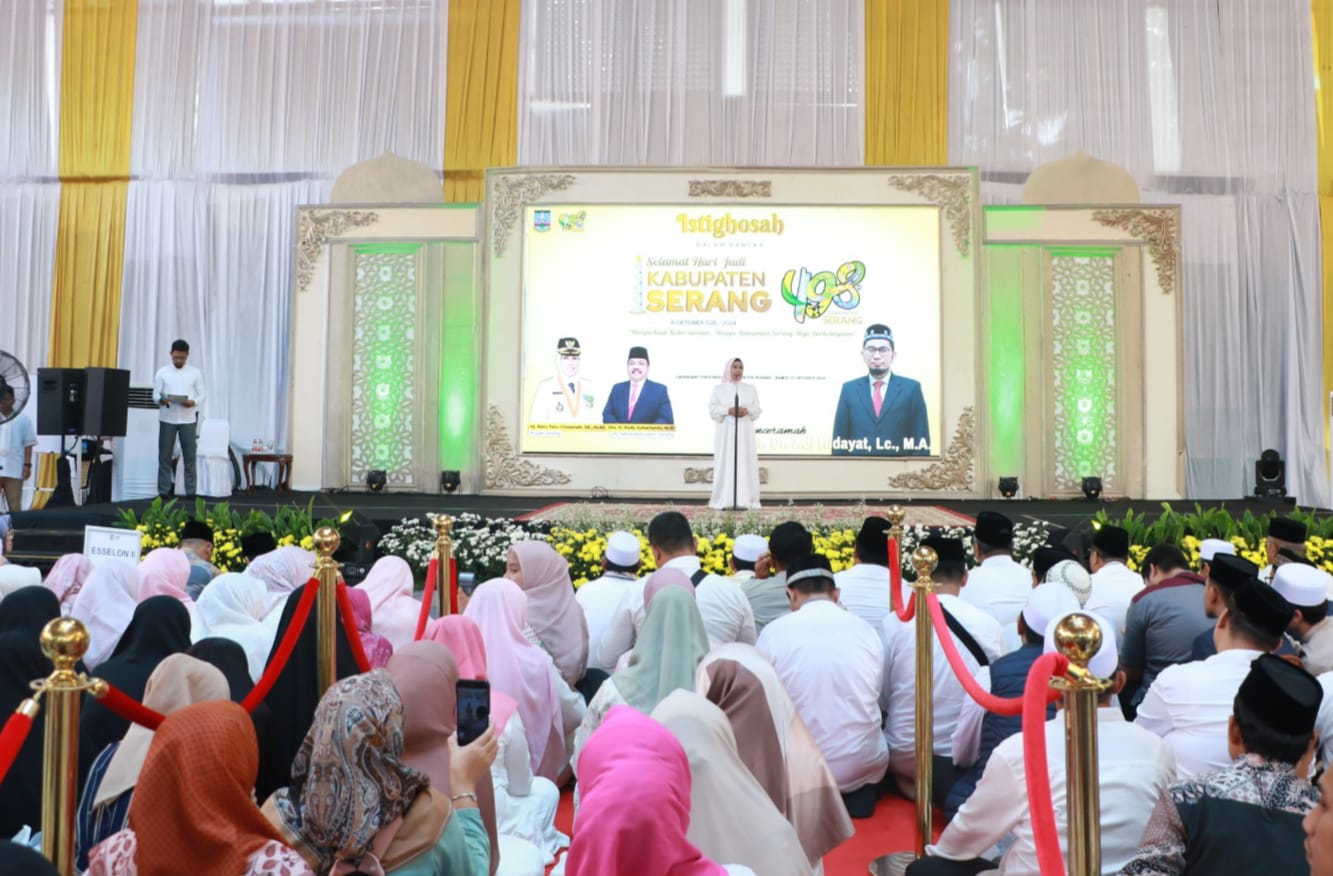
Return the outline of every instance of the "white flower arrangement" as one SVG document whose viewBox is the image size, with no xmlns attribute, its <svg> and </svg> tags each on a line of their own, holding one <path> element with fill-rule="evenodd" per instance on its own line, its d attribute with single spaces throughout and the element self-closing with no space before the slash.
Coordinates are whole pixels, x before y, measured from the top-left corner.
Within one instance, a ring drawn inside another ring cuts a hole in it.
<svg viewBox="0 0 1333 876">
<path fill-rule="evenodd" d="M 545 537 L 538 529 L 507 518 L 484 518 L 472 512 L 454 516 L 451 534 L 453 554 L 460 572 L 472 572 L 479 581 L 503 574 L 509 548 L 519 541 Z M 436 551 L 437 539 L 434 522 L 437 515 L 429 513 L 419 518 L 404 518 L 380 539 L 379 549 L 382 554 L 398 556 L 406 560 L 418 576 L 423 576 Z"/>
</svg>

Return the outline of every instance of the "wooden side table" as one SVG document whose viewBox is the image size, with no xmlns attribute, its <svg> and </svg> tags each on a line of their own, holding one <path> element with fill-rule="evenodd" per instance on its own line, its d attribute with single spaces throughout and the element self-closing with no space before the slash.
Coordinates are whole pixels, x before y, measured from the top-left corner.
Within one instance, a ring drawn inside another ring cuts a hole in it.
<svg viewBox="0 0 1333 876">
<path fill-rule="evenodd" d="M 243 463 L 245 470 L 248 487 L 246 492 L 253 492 L 255 488 L 256 467 L 257 463 L 275 463 L 278 468 L 278 478 L 277 491 L 290 492 L 290 479 L 292 460 L 292 455 L 285 453 L 252 452 L 243 454 Z"/>
</svg>

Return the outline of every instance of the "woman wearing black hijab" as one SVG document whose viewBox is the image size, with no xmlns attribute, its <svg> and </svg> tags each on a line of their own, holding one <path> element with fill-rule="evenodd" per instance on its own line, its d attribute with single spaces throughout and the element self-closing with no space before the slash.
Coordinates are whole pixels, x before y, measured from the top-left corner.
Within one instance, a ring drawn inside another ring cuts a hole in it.
<svg viewBox="0 0 1333 876">
<path fill-rule="evenodd" d="M 60 616 L 59 601 L 54 592 L 44 587 L 24 587 L 10 593 L 0 601 L 0 632 L 22 631 L 31 633 L 35 640 L 48 622 Z"/>
<path fill-rule="evenodd" d="M 30 684 L 34 679 L 49 677 L 53 666 L 40 649 L 38 637 L 45 624 L 60 615 L 58 601 L 43 600 L 39 594 L 43 592 L 54 599 L 54 593 L 41 587 L 27 587 L 13 593 L 0 602 L 0 672 L 0 724 L 7 720 L 23 699 L 33 695 Z M 25 741 L 0 787 L 0 837 L 11 837 L 28 824 L 35 831 L 40 828 L 42 775 L 44 743 L 44 713 L 40 710 Z M 0 868 L 0 872 L 19 872 Z"/>
<path fill-rule="evenodd" d="M 223 637 L 207 637 L 196 642 L 189 650 L 189 654 L 218 668 L 228 680 L 232 702 L 242 703 L 254 687 L 249 672 L 247 655 L 243 647 L 233 640 Z M 266 749 L 273 750 L 277 747 L 276 730 L 272 711 L 266 703 L 260 702 L 250 714 L 261 752 Z M 290 771 L 279 764 L 266 763 L 261 759 L 260 771 L 257 780 L 257 785 L 285 786 L 290 782 Z"/>
<path fill-rule="evenodd" d="M 275 730 L 270 740 L 260 739 L 260 764 L 259 779 L 256 784 L 256 799 L 263 801 L 279 787 L 289 785 L 292 763 L 311 725 L 320 697 L 316 689 L 318 649 L 314 605 L 285 667 L 264 701 L 272 711 Z M 360 673 L 342 623 L 335 626 L 336 646 L 336 680 Z M 271 664 L 291 624 L 302 591 L 298 589 L 286 601 L 269 658 Z"/>
<path fill-rule="evenodd" d="M 153 596 L 138 604 L 131 621 L 109 659 L 98 666 L 94 676 L 108 682 L 133 700 L 142 701 L 149 677 L 160 662 L 170 655 L 186 651 L 190 646 L 190 615 L 184 604 L 172 596 Z M 93 697 L 85 696 L 81 715 L 79 757 L 81 774 L 85 774 L 94 759 L 108 744 L 120 740 L 128 729 L 130 722 L 118 716 Z"/>
<path fill-rule="evenodd" d="M 8 841 L 0 841 L 0 872 L 10 876 L 58 876 L 58 872 L 49 861 L 33 849 Z"/>
</svg>

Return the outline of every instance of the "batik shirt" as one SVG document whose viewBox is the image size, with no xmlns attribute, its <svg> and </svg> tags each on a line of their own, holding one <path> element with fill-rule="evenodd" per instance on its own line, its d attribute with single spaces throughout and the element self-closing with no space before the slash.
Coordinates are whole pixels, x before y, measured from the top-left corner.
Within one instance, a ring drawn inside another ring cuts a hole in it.
<svg viewBox="0 0 1333 876">
<path fill-rule="evenodd" d="M 1269 761 L 1255 754 L 1244 754 L 1226 769 L 1203 774 L 1171 785 L 1158 800 L 1135 858 L 1121 872 L 1122 876 L 1180 876 L 1187 874 L 1262 873 L 1300 874 L 1309 872 L 1303 848 L 1302 818 L 1319 802 L 1319 792 L 1311 783 L 1297 775 L 1290 764 Z"/>
</svg>

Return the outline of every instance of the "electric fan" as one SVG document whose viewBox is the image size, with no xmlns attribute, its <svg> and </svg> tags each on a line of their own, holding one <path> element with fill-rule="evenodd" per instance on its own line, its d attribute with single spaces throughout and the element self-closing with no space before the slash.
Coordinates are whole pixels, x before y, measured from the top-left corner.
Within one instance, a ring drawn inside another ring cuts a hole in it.
<svg viewBox="0 0 1333 876">
<path fill-rule="evenodd" d="M 28 402 L 30 394 L 30 384 L 29 375 L 23 364 L 10 353 L 0 351 L 0 424 L 6 423 L 18 416 Z M 12 407 L 4 396 L 7 394 L 6 388 L 13 391 L 14 397 Z"/>
</svg>

